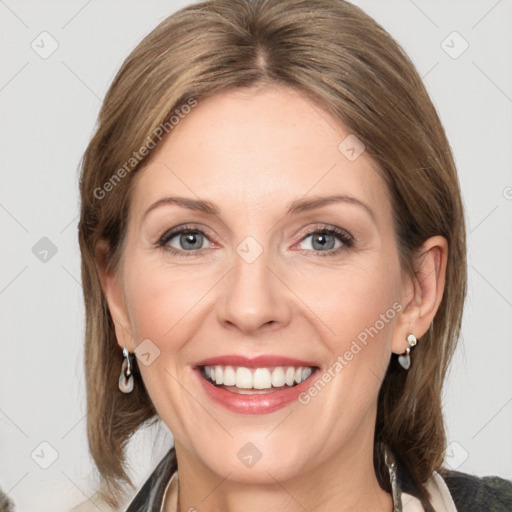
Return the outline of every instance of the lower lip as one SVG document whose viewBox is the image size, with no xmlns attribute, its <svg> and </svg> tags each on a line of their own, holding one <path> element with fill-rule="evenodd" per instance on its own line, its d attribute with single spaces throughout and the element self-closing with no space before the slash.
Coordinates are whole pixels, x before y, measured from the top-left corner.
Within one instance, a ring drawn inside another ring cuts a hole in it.
<svg viewBox="0 0 512 512">
<path fill-rule="evenodd" d="M 310 387 L 318 370 L 319 369 L 315 369 L 310 377 L 298 385 L 285 389 L 264 394 L 239 394 L 225 390 L 216 386 L 202 376 L 200 369 L 196 369 L 195 372 L 203 388 L 210 399 L 231 411 L 242 414 L 264 414 L 274 412 L 292 403 L 297 400 L 300 394 Z"/>
</svg>

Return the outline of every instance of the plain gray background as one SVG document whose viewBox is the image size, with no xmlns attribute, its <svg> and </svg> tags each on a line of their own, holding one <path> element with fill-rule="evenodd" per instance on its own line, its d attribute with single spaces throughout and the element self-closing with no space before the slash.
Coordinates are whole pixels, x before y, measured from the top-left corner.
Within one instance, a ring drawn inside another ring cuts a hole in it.
<svg viewBox="0 0 512 512">
<path fill-rule="evenodd" d="M 0 336 L 0 485 L 15 500 L 18 511 L 62 512 L 87 499 L 94 487 L 95 475 L 86 445 L 84 385 L 82 365 L 83 316 L 77 231 L 77 172 L 79 161 L 94 128 L 101 100 L 117 69 L 136 43 L 162 19 L 189 2 L 153 0 L 70 0 L 53 2 L 0 0 L 0 153 L 1 175 L 0 201 L 1 251 L 0 284 L 1 329 Z M 468 220 L 469 292 L 465 311 L 463 335 L 446 387 L 445 405 L 449 444 L 445 462 L 452 468 L 479 475 L 496 474 L 512 479 L 512 134 L 512 0 L 383 0 L 354 1 L 377 20 L 399 41 L 414 61 L 439 112 L 456 156 Z M 163 426 L 135 436 L 129 452 L 135 482 L 141 483 L 168 448 L 171 439 Z"/>
</svg>

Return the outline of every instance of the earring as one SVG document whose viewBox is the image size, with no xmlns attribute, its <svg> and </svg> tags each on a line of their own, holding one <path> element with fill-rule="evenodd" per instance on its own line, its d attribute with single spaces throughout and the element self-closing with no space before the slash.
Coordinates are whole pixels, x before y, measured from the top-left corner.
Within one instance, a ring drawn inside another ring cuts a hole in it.
<svg viewBox="0 0 512 512">
<path fill-rule="evenodd" d="M 132 364 L 131 359 L 132 355 L 130 354 L 125 346 L 123 350 L 123 354 L 124 358 L 119 379 L 119 389 L 124 393 L 132 393 L 134 386 L 134 381 L 132 371 Z"/>
<path fill-rule="evenodd" d="M 405 370 L 409 370 L 411 363 L 410 352 L 412 347 L 414 347 L 417 343 L 417 339 L 412 333 L 407 336 L 407 340 L 409 345 L 404 353 L 398 356 L 398 362 Z"/>
</svg>

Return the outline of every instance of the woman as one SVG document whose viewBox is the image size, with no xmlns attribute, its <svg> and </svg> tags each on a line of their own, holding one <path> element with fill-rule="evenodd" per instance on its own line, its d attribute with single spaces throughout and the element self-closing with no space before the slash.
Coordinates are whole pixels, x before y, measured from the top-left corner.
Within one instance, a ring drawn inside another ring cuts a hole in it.
<svg viewBox="0 0 512 512">
<path fill-rule="evenodd" d="M 82 208 L 79 231 L 87 322 L 86 357 L 89 445 L 102 477 L 104 499 L 115 508 L 123 499 L 123 485 L 129 482 L 124 452 L 130 436 L 147 421 L 161 419 L 173 435 L 175 444 L 126 510 L 205 511 L 316 510 L 430 511 L 511 510 L 512 482 L 497 478 L 478 478 L 442 468 L 446 442 L 441 407 L 442 382 L 458 337 L 466 288 L 465 227 L 457 175 L 445 133 L 417 72 L 392 37 L 359 9 L 341 0 L 214 0 L 185 8 L 162 22 L 127 58 L 106 96 L 97 131 L 84 155 L 81 183 Z"/>
</svg>

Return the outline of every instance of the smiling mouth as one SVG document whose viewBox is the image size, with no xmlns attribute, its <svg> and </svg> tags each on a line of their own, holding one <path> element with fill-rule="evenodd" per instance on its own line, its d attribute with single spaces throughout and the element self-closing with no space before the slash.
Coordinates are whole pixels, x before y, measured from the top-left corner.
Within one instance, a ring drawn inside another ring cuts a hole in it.
<svg viewBox="0 0 512 512">
<path fill-rule="evenodd" d="M 224 390 L 239 394 L 266 394 L 276 392 L 294 387 L 310 378 L 318 367 L 295 367 L 291 366 L 277 367 L 247 368 L 247 367 L 224 365 L 216 365 L 214 366 L 202 366 L 198 368 L 202 377 L 215 386 Z"/>
</svg>

